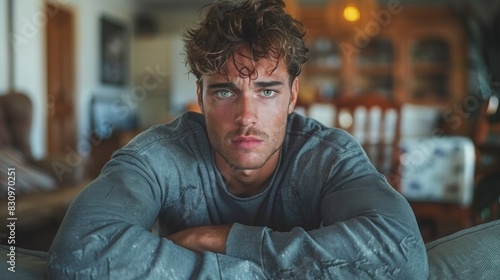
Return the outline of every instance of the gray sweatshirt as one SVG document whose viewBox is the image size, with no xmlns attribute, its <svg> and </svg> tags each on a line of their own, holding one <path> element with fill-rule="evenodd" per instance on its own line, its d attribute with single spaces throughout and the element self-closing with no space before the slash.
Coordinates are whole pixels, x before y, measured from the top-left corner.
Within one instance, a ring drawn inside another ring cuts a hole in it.
<svg viewBox="0 0 500 280">
<path fill-rule="evenodd" d="M 68 211 L 49 252 L 49 279 L 333 279 L 426 279 L 428 271 L 426 253 L 412 210 L 404 198 L 388 184 L 384 176 L 377 172 L 359 144 L 344 131 L 325 127 L 317 122 L 294 113 L 289 116 L 279 163 L 265 190 L 255 196 L 243 198 L 237 197 L 228 192 L 224 181 L 215 164 L 212 150 L 207 137 L 203 116 L 195 113 L 185 113 L 169 124 L 156 126 L 140 134 L 127 145 L 115 153 L 97 178 L 79 194 Z M 225 254 L 207 252 L 199 254 L 174 244 L 163 236 L 190 227 L 204 225 L 217 225 L 234 223 L 228 237 Z M 161 233 L 155 234 L 151 230 L 157 220 Z"/>
</svg>

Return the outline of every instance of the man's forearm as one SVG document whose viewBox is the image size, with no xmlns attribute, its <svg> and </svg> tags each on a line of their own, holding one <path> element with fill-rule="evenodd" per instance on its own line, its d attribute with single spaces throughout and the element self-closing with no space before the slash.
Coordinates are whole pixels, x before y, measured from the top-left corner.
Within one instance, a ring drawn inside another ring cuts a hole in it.
<svg viewBox="0 0 500 280">
<path fill-rule="evenodd" d="M 183 247 L 198 253 L 202 253 L 206 251 L 225 254 L 227 238 L 232 225 L 233 224 L 214 226 L 203 226 L 190 228 L 170 235 L 166 237 L 176 244 Z"/>
<path fill-rule="evenodd" d="M 310 231 L 297 227 L 288 232 L 280 232 L 264 227 L 255 227 L 238 224 L 233 224 L 226 245 L 226 255 L 245 260 L 249 260 L 261 266 L 267 278 L 276 279 L 332 278 L 347 279 L 354 278 L 358 279 L 371 278 L 427 279 L 427 262 L 424 245 L 411 209 L 403 197 L 390 187 L 380 175 L 375 174 L 344 184 L 343 188 L 332 188 L 324 194 L 321 206 L 322 227 Z"/>
</svg>

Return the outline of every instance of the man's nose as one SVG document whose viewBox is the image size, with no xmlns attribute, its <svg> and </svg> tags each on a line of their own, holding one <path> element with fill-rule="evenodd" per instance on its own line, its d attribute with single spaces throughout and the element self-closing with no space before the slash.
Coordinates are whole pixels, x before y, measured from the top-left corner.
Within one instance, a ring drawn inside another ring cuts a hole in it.
<svg viewBox="0 0 500 280">
<path fill-rule="evenodd" d="M 255 100 L 250 96 L 243 95 L 239 99 L 237 107 L 238 107 L 236 114 L 237 113 L 235 121 L 238 125 L 243 126 L 250 126 L 254 125 L 257 121 L 257 101 Z"/>
</svg>

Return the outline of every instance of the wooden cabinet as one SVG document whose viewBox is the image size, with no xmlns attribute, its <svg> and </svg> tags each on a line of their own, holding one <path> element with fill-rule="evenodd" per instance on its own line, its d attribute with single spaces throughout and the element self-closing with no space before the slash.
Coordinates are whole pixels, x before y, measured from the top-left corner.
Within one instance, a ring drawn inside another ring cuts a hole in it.
<svg viewBox="0 0 500 280">
<path fill-rule="evenodd" d="M 446 21 L 437 21 L 434 25 L 431 21 L 423 26 L 418 26 L 411 29 L 404 38 L 402 43 L 404 44 L 406 57 L 405 66 L 402 70 L 402 78 L 408 77 L 401 90 L 401 94 L 406 93 L 406 98 L 402 101 L 419 104 L 444 107 L 448 107 L 457 102 L 462 102 L 466 95 L 467 87 L 466 81 L 467 77 L 465 42 L 465 36 L 464 31 L 458 22 L 454 21 L 452 17 Z"/>
<path fill-rule="evenodd" d="M 466 81 L 467 73 L 466 65 L 465 34 L 461 23 L 446 7 L 436 6 L 429 8 L 408 6 L 401 9 L 399 13 L 392 14 L 380 6 L 378 11 L 372 13 L 372 19 L 365 22 L 363 26 L 340 32 L 333 26 L 329 26 L 328 14 L 324 8 L 316 6 L 305 6 L 297 16 L 308 30 L 307 43 L 310 49 L 310 57 L 304 66 L 298 105 L 307 105 L 318 102 L 332 102 L 343 96 L 356 96 L 375 92 L 394 100 L 401 104 L 408 103 L 448 109 L 453 103 L 462 101 L 466 97 L 467 85 Z"/>
</svg>

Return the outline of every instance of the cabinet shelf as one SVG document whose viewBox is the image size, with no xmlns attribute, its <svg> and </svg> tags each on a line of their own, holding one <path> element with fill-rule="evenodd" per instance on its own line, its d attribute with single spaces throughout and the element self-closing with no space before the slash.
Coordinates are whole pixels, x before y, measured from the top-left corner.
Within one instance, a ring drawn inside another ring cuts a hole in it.
<svg viewBox="0 0 500 280">
<path fill-rule="evenodd" d="M 412 66 L 412 72 L 416 75 L 428 75 L 445 74 L 449 72 L 450 71 L 450 67 L 448 65 L 439 63 L 419 63 Z"/>
<path fill-rule="evenodd" d="M 393 69 L 392 65 L 365 65 L 359 67 L 359 72 L 360 74 L 377 76 L 392 75 L 393 73 Z"/>
</svg>

